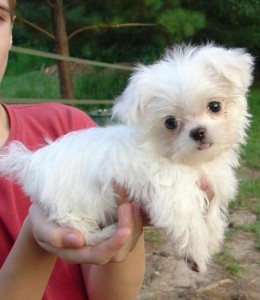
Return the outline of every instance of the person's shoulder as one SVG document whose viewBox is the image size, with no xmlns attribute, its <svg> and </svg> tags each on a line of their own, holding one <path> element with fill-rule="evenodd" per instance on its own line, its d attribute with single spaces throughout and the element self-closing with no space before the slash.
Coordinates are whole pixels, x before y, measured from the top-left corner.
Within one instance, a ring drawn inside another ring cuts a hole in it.
<svg viewBox="0 0 260 300">
<path fill-rule="evenodd" d="M 49 103 L 49 107 L 46 109 L 51 110 L 52 114 L 56 114 L 56 118 L 58 118 L 61 123 L 66 123 L 71 127 L 75 129 L 77 129 L 96 126 L 95 122 L 89 117 L 86 113 L 79 109 L 74 107 L 58 103 Z"/>
<path fill-rule="evenodd" d="M 66 120 L 72 119 L 76 118 L 77 120 L 79 118 L 85 120 L 89 120 L 89 117 L 81 110 L 77 108 L 59 103 L 58 103 L 50 102 L 52 103 L 47 103 L 37 104 L 40 106 L 36 109 L 38 110 L 39 109 L 49 113 L 49 115 L 53 117 L 55 114 L 56 116 L 57 117 L 66 118 Z"/>
<path fill-rule="evenodd" d="M 63 103 L 50 102 L 46 102 L 48 103 L 29 104 L 17 105 L 13 105 L 13 109 L 20 112 L 21 114 L 25 113 L 27 116 L 29 112 L 31 116 L 33 116 L 37 115 L 46 117 L 55 115 L 58 116 L 62 116 L 75 115 L 80 116 L 85 119 L 86 115 L 83 111 L 82 111 L 74 107 L 62 104 Z"/>
<path fill-rule="evenodd" d="M 42 123 L 52 123 L 56 125 L 58 124 L 63 127 L 67 127 L 68 129 L 73 130 L 84 128 L 92 127 L 96 125 L 92 119 L 83 111 L 77 108 L 59 103 L 51 102 L 47 102 L 49 103 L 44 103 L 28 105 L 15 105 L 14 108 L 16 110 L 21 114 L 26 116 L 26 119 L 30 118 L 31 119 L 37 120 Z"/>
</svg>

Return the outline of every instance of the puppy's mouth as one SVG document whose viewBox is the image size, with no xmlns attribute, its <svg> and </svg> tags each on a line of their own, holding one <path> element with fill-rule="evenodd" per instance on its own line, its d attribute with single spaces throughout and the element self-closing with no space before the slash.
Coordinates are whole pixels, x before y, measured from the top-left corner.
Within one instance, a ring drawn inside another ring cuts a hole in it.
<svg viewBox="0 0 260 300">
<path fill-rule="evenodd" d="M 200 141 L 199 140 L 197 149 L 200 150 L 205 150 L 209 149 L 212 145 L 212 143 L 205 141 Z"/>
</svg>

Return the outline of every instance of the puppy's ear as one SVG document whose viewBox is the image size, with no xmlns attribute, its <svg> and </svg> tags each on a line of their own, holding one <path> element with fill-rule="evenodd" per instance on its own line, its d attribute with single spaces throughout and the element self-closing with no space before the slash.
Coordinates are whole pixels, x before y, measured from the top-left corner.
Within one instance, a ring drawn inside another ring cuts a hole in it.
<svg viewBox="0 0 260 300">
<path fill-rule="evenodd" d="M 223 48 L 213 47 L 209 53 L 208 58 L 211 64 L 217 72 L 219 74 L 241 91 L 241 92 L 246 93 L 248 88 L 251 84 L 253 80 L 253 76 L 252 75 L 253 71 L 254 59 L 250 54 L 246 53 L 244 49 L 231 49 L 227 50 Z"/>
<path fill-rule="evenodd" d="M 127 86 L 121 96 L 117 97 L 116 102 L 113 108 L 113 116 L 120 120 L 124 123 L 131 126 L 136 124 L 141 118 L 143 113 L 146 100 L 146 81 L 147 83 L 146 74 L 146 67 L 139 65 L 135 70 L 135 71 L 130 78 Z"/>
</svg>

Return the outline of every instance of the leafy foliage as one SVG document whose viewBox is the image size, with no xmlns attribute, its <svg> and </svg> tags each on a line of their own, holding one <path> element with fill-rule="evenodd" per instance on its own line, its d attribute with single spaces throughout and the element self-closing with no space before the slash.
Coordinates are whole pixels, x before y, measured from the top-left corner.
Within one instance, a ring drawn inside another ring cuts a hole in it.
<svg viewBox="0 0 260 300">
<path fill-rule="evenodd" d="M 183 7 L 183 1 L 177 0 L 168 1 L 154 0 L 133 0 L 119 1 L 109 0 L 105 1 L 101 0 L 91 1 L 74 1 L 75 5 L 70 5 L 70 1 L 64 0 L 66 22 L 68 37 L 72 34 L 70 41 L 70 47 L 71 55 L 78 57 L 112 62 L 127 61 L 137 61 L 139 58 L 146 62 L 151 62 L 162 52 L 165 47 L 190 38 L 198 31 L 205 26 L 205 19 L 203 13 Z M 51 23 L 51 15 L 50 10 L 45 1 L 38 1 L 26 0 L 28 1 L 18 3 L 17 23 L 14 29 L 15 44 L 25 45 L 29 47 L 40 49 L 44 48 L 49 51 L 54 51 L 53 46 L 53 41 L 49 40 L 43 33 L 39 34 L 36 29 L 24 23 L 24 19 L 28 20 L 52 34 Z M 119 24 L 134 24 L 139 23 L 139 26 L 116 26 Z M 73 35 L 74 31 L 81 28 L 85 30 L 79 30 L 79 34 Z"/>
<path fill-rule="evenodd" d="M 194 39 L 195 41 L 208 40 L 213 40 L 219 43 L 227 45 L 231 47 L 245 47 L 251 51 L 255 56 L 260 57 L 260 4 L 259 0 L 227 0 L 211 1 L 201 0 L 193 1 L 187 1 L 187 6 L 191 9 L 198 10 L 206 16 L 206 26 L 198 33 Z"/>
<path fill-rule="evenodd" d="M 198 42 L 211 40 L 233 47 L 246 47 L 256 56 L 260 56 L 260 9 L 259 0 L 221 0 L 217 1 L 199 0 L 127 0 L 123 1 L 105 0 L 88 1 L 80 0 L 75 1 L 69 0 L 64 0 L 65 16 L 68 36 L 80 28 L 80 32 L 69 39 L 71 56 L 111 62 L 132 61 L 140 60 L 145 63 L 153 61 L 161 54 L 164 48 L 180 41 L 191 41 Z M 15 44 L 55 52 L 53 41 L 32 27 L 20 21 L 25 19 L 39 26 L 48 32 L 52 33 L 52 26 L 51 11 L 45 1 L 26 0 L 18 2 L 17 15 L 17 20 L 14 30 L 14 36 Z M 152 26 L 121 27 L 115 25 L 127 23 L 155 24 Z"/>
</svg>

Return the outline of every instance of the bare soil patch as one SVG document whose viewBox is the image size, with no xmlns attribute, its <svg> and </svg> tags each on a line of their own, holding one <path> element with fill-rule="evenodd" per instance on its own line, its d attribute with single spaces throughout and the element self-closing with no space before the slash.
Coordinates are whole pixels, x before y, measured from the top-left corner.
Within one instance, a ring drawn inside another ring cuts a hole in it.
<svg viewBox="0 0 260 300">
<path fill-rule="evenodd" d="M 188 269 L 184 261 L 177 261 L 173 256 L 171 246 L 164 233 L 155 229 L 151 229 L 154 236 L 159 235 L 152 239 L 148 228 L 146 234 L 150 238 L 146 242 L 146 273 L 143 285 L 137 300 L 158 300 L 185 299 L 236 300 L 260 300 L 260 251 L 256 249 L 254 244 L 255 238 L 253 233 L 239 230 L 226 239 L 222 251 L 224 253 L 229 253 L 234 261 L 242 270 L 237 273 L 230 272 L 227 267 L 227 262 L 223 261 L 216 261 L 210 265 L 207 272 L 203 274 L 196 273 Z M 245 209 L 232 210 L 230 217 L 231 227 L 236 226 L 240 226 L 253 223 L 256 219 L 256 215 Z"/>
</svg>

